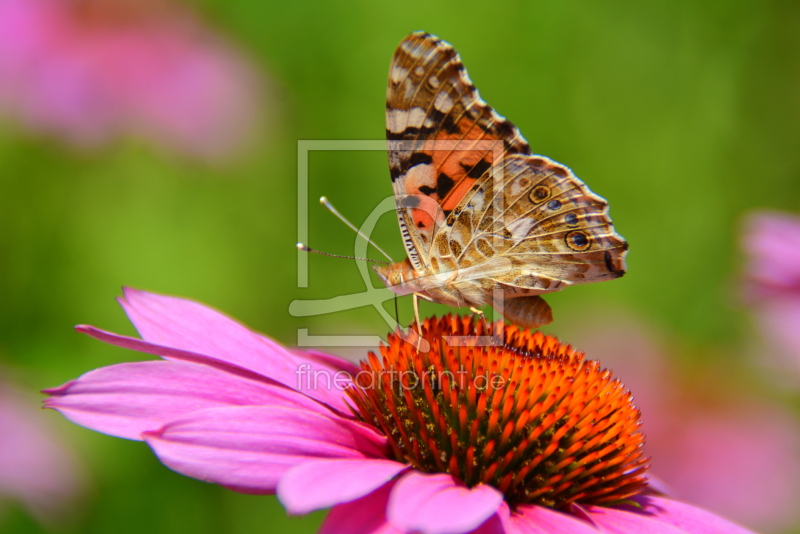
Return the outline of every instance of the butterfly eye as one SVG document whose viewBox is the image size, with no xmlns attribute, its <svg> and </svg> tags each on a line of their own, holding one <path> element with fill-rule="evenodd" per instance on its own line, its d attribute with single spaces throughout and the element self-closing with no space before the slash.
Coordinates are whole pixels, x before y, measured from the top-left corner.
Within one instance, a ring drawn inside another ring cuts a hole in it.
<svg viewBox="0 0 800 534">
<path fill-rule="evenodd" d="M 588 250 L 592 244 L 589 235 L 583 231 L 572 231 L 567 234 L 565 238 L 565 242 L 570 249 L 580 252 Z"/>
<path fill-rule="evenodd" d="M 559 200 L 555 199 L 554 199 L 549 202 L 548 202 L 547 206 L 551 211 L 555 211 L 559 210 L 562 206 L 562 204 Z"/>
<path fill-rule="evenodd" d="M 529 196 L 530 200 L 535 203 L 540 203 L 544 201 L 550 197 L 551 193 L 550 189 L 546 186 L 540 185 L 535 187 Z"/>
</svg>

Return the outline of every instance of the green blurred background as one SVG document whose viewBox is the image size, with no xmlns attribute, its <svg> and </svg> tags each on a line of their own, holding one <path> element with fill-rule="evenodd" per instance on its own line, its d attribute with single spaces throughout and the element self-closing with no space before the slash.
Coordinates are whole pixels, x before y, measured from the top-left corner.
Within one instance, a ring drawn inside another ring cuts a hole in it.
<svg viewBox="0 0 800 534">
<path fill-rule="evenodd" d="M 733 379 L 739 387 L 767 391 L 771 388 L 750 374 L 741 347 L 754 333 L 749 317 L 737 300 L 736 283 L 743 261 L 738 245 L 741 215 L 753 207 L 800 211 L 800 3 L 788 0 L 711 2 L 529 1 L 493 5 L 476 2 L 273 2 L 204 0 L 192 5 L 207 23 L 246 50 L 272 86 L 263 99 L 268 112 L 254 151 L 234 164 L 204 165 L 129 138 L 98 151 L 73 150 L 59 141 L 29 134 L 11 121 L 0 122 L 0 361 L 8 377 L 32 391 L 58 385 L 93 368 L 143 357 L 73 333 L 71 326 L 82 322 L 125 334 L 135 333 L 114 301 L 123 285 L 193 298 L 212 305 L 286 344 L 295 344 L 298 327 L 316 334 L 353 333 L 383 335 L 387 329 L 373 309 L 364 308 L 323 316 L 296 319 L 287 312 L 292 300 L 326 298 L 364 290 L 354 262 L 310 256 L 309 288 L 297 288 L 297 140 L 382 139 L 385 91 L 389 60 L 400 39 L 421 28 L 455 45 L 485 100 L 519 127 L 535 151 L 568 165 L 596 192 L 609 200 L 616 228 L 630 243 L 629 274 L 619 281 L 570 289 L 549 298 L 557 321 L 548 330 L 564 337 L 582 327 L 575 319 L 620 306 L 657 325 L 681 350 L 673 354 L 684 375 L 698 368 L 740 366 Z M 119 533 L 314 532 L 324 514 L 288 519 L 275 498 L 244 496 L 177 475 L 164 468 L 144 444 L 108 437 L 66 424 L 55 412 L 47 414 L 87 465 L 93 485 L 75 517 L 55 532 Z M 313 153 L 309 163 L 310 245 L 334 253 L 352 254 L 354 235 L 315 203 L 324 194 L 358 224 L 391 192 L 385 154 L 374 152 Z M 49 532 L 16 506 L 0 522 L 0 532 Z M 394 218 L 386 215 L 373 237 L 397 259 L 404 255 Z M 411 319 L 410 298 L 400 301 L 401 322 Z M 423 303 L 423 316 L 445 311 L 442 307 Z"/>
</svg>

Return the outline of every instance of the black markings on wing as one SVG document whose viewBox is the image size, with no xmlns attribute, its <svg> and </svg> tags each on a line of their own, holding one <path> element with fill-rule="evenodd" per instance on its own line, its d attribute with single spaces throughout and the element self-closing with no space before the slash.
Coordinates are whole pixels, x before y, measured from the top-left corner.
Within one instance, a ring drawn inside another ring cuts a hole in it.
<svg viewBox="0 0 800 534">
<path fill-rule="evenodd" d="M 444 173 L 440 173 L 436 182 L 436 188 L 425 186 L 418 187 L 421 193 L 429 196 L 436 192 L 439 198 L 445 198 L 453 187 L 455 183 L 451 177 Z"/>
<path fill-rule="evenodd" d="M 468 177 L 477 179 L 481 177 L 491 166 L 490 162 L 482 159 L 479 162 L 472 166 L 461 164 L 465 171 Z"/>
</svg>

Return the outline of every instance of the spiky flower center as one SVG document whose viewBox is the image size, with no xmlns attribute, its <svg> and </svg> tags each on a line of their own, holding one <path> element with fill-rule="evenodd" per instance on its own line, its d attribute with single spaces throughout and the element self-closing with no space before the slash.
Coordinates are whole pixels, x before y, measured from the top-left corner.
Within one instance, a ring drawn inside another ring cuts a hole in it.
<svg viewBox="0 0 800 534">
<path fill-rule="evenodd" d="M 497 322 L 490 328 L 497 334 L 492 338 L 482 322 L 471 317 L 448 316 L 423 321 L 422 336 L 431 349 L 424 353 L 416 348 L 422 344 L 403 340 L 399 332 L 388 336 L 388 345 L 380 347 L 381 358 L 370 352 L 348 393 L 360 417 L 386 435 L 396 459 L 425 472 L 448 472 L 470 487 L 485 482 L 502 491 L 509 505 L 532 503 L 561 509 L 572 503 L 609 505 L 637 494 L 646 484 L 640 416 L 629 391 L 609 372 L 553 337 Z"/>
</svg>

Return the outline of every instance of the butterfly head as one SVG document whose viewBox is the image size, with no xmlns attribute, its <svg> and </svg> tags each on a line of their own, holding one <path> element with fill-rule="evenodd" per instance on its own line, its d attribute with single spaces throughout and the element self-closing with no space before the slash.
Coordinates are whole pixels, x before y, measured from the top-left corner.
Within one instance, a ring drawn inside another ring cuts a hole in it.
<svg viewBox="0 0 800 534">
<path fill-rule="evenodd" d="M 417 274 L 409 260 L 407 258 L 403 261 L 387 265 L 373 265 L 372 267 L 386 286 L 394 292 L 401 296 L 415 293 L 420 291 Z"/>
</svg>

